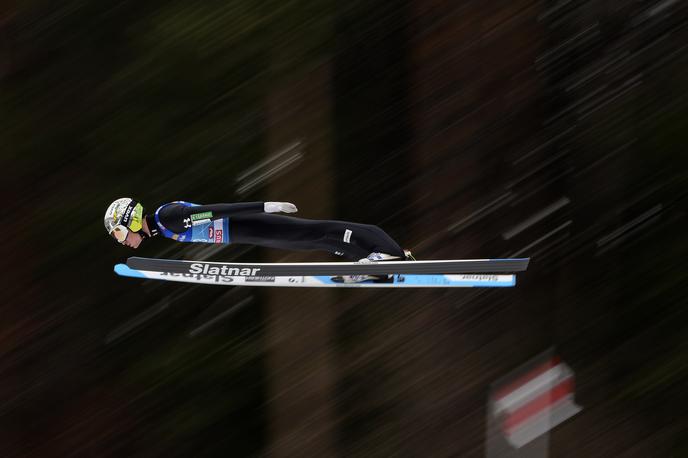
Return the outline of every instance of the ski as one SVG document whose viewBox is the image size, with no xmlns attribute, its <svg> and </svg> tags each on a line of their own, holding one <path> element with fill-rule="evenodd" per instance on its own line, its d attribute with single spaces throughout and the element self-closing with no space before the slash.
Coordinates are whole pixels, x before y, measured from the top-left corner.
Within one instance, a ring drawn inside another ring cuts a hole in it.
<svg viewBox="0 0 688 458">
<path fill-rule="evenodd" d="M 412 275 L 427 274 L 449 274 L 510 273 L 524 271 L 528 268 L 529 258 L 499 259 L 446 260 L 418 261 L 390 261 L 367 263 L 344 262 L 302 263 L 236 263 L 176 260 L 135 257 L 129 257 L 126 264 L 130 269 L 153 272 L 231 276 L 267 277 L 280 276 L 318 276 L 408 274 Z"/>
<path fill-rule="evenodd" d="M 515 287 L 515 275 L 475 274 L 412 275 L 396 274 L 390 280 L 380 281 L 368 281 L 360 283 L 339 283 L 332 281 L 330 276 L 267 276 L 204 274 L 200 273 L 175 273 L 132 269 L 124 264 L 117 264 L 113 270 L 120 276 L 144 279 L 229 286 L 305 287 L 364 288 L 387 288 L 456 287 Z"/>
</svg>

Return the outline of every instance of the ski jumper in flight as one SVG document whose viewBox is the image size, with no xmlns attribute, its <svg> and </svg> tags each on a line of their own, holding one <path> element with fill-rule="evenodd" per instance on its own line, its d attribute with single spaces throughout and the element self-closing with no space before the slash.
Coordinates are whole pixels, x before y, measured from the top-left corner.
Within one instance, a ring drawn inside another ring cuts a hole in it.
<svg viewBox="0 0 688 458">
<path fill-rule="evenodd" d="M 279 213 L 294 213 L 298 210 L 294 204 L 285 202 L 254 202 L 202 205 L 181 201 L 177 201 L 164 204 L 151 213 L 145 213 L 142 204 L 130 198 L 121 198 L 114 201 L 107 209 L 104 219 L 105 228 L 117 242 L 135 249 L 146 239 L 162 236 L 179 242 L 193 242 L 227 244 L 244 244 L 288 250 L 326 251 L 353 261 L 365 262 L 391 260 L 413 260 L 411 253 L 402 249 L 386 232 L 374 225 L 332 220 L 314 220 L 274 214 Z"/>
</svg>

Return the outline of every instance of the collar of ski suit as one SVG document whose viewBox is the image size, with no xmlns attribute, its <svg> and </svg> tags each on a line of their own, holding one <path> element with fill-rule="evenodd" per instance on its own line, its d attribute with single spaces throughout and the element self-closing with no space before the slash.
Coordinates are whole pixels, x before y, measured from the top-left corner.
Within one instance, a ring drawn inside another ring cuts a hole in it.
<svg viewBox="0 0 688 458">
<path fill-rule="evenodd" d="M 142 231 L 144 235 L 144 237 L 153 237 L 158 236 L 160 232 L 158 227 L 159 223 L 156 220 L 155 216 L 153 215 L 146 215 L 145 218 L 150 234 L 150 236 L 149 236 Z"/>
</svg>

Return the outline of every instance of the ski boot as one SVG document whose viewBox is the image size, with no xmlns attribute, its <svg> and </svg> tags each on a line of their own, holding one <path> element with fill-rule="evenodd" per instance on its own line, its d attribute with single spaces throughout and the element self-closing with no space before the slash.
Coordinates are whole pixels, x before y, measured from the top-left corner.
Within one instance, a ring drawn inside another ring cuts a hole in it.
<svg viewBox="0 0 688 458">
<path fill-rule="evenodd" d="M 338 283 L 360 283 L 370 281 L 378 283 L 381 282 L 389 282 L 393 280 L 393 274 L 387 275 L 350 275 L 336 276 L 331 278 L 332 281 Z M 372 252 L 365 258 L 360 259 L 358 263 L 363 264 L 367 264 L 375 262 L 385 261 L 400 260 L 400 257 L 378 252 Z M 409 250 L 404 250 L 404 260 L 409 261 L 415 259 Z"/>
</svg>

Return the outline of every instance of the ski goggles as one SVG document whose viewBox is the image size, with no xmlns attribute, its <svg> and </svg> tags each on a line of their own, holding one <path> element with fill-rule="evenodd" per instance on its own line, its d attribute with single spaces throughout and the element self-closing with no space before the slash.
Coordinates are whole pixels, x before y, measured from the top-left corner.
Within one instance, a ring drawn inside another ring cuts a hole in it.
<svg viewBox="0 0 688 458">
<path fill-rule="evenodd" d="M 125 241 L 129 232 L 129 230 L 126 226 L 119 224 L 118 223 L 113 229 L 110 233 L 110 234 L 118 243 L 123 244 Z"/>
</svg>

